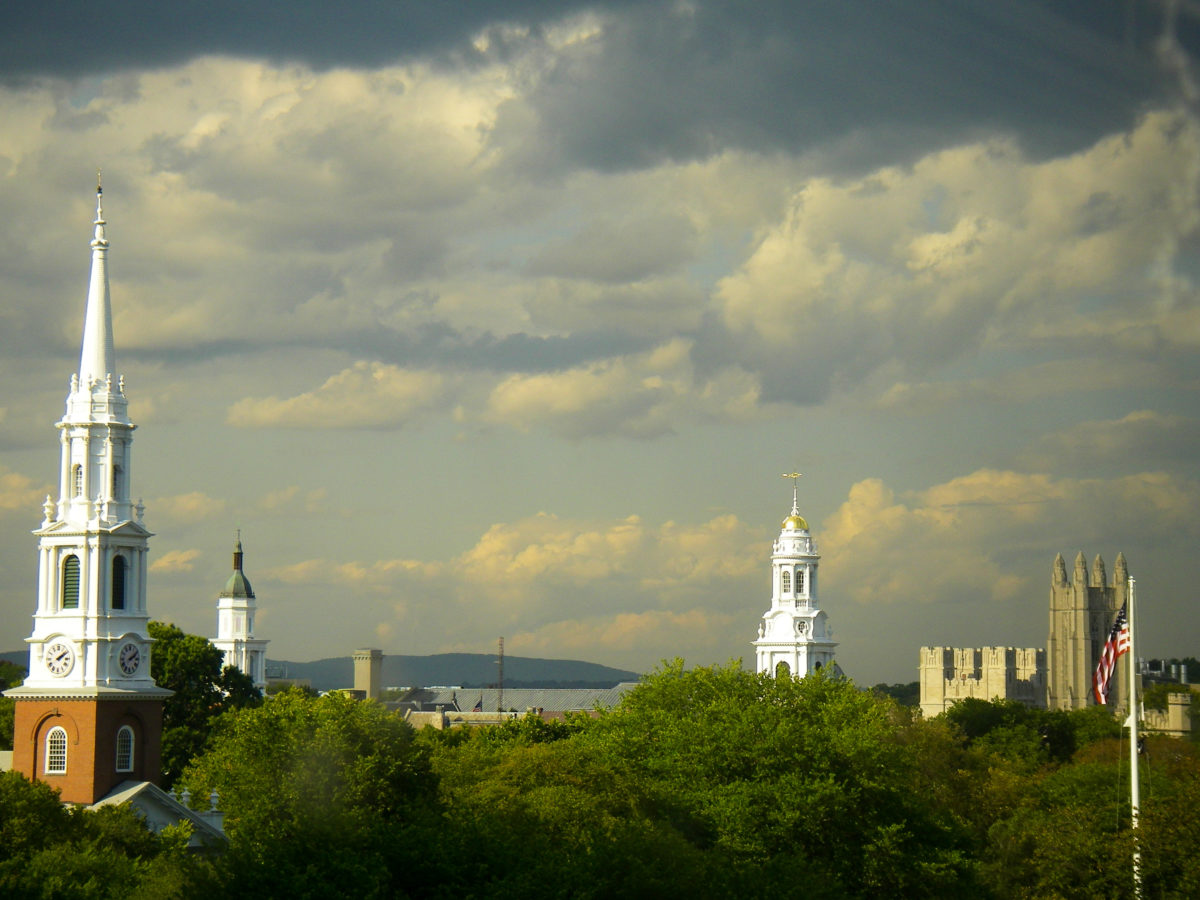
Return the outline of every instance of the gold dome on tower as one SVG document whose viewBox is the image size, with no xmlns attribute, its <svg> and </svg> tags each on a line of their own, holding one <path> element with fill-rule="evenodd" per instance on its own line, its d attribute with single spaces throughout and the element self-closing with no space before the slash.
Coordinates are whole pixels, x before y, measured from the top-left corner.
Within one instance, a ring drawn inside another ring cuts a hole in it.
<svg viewBox="0 0 1200 900">
<path fill-rule="evenodd" d="M 782 527 L 786 530 L 808 530 L 808 525 L 805 519 L 795 512 L 783 520 Z"/>
</svg>

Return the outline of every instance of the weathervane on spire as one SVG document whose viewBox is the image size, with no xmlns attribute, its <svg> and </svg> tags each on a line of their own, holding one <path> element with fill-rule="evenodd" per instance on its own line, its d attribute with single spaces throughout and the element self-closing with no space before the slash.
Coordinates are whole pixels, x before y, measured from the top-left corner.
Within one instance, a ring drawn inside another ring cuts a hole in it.
<svg viewBox="0 0 1200 900">
<path fill-rule="evenodd" d="M 803 477 L 803 473 L 795 472 L 790 473 L 783 473 L 781 477 L 793 479 L 793 515 L 798 514 L 798 478 Z"/>
<path fill-rule="evenodd" d="M 94 222 L 95 228 L 94 239 L 92 243 L 92 247 L 107 247 L 107 242 L 104 230 L 105 223 L 102 207 L 102 193 L 101 170 L 98 166 L 97 171 L 97 204 L 96 217 Z"/>
</svg>

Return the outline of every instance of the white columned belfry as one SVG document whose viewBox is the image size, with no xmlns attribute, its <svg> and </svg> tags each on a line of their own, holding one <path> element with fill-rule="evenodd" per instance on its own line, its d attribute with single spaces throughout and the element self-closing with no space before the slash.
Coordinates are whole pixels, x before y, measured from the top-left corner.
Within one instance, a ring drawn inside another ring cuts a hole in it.
<svg viewBox="0 0 1200 900">
<path fill-rule="evenodd" d="M 258 690 L 266 690 L 265 666 L 267 640 L 256 638 L 254 634 L 256 609 L 256 598 L 250 583 L 243 571 L 243 550 L 239 532 L 233 555 L 233 571 L 218 599 L 218 618 L 217 637 L 212 643 L 224 653 L 224 665 L 236 667 L 249 676 Z"/>
<path fill-rule="evenodd" d="M 781 674 L 804 676 L 833 663 L 835 643 L 824 612 L 819 608 L 817 571 L 820 557 L 806 521 L 799 513 L 797 488 L 794 484 L 792 509 L 783 521 L 781 533 L 773 543 L 771 559 L 772 604 L 760 621 L 758 638 L 753 642 L 757 657 L 756 671 L 760 673 Z M 799 478 L 798 472 L 784 477 Z"/>
</svg>

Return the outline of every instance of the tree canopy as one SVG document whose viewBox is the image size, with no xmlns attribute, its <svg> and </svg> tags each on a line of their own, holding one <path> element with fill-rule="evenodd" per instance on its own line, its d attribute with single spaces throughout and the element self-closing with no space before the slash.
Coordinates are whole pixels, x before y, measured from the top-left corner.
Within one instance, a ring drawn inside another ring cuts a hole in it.
<svg viewBox="0 0 1200 900">
<path fill-rule="evenodd" d="M 207 742 L 213 721 L 225 711 L 261 703 L 261 695 L 248 676 L 235 667 L 223 667 L 223 653 L 204 637 L 188 634 L 173 624 L 150 621 L 147 631 L 155 643 L 151 654 L 151 675 L 158 686 L 172 690 L 174 694 L 164 702 L 163 718 L 162 761 L 165 784 L 172 784 L 189 761 L 199 754 Z"/>
</svg>

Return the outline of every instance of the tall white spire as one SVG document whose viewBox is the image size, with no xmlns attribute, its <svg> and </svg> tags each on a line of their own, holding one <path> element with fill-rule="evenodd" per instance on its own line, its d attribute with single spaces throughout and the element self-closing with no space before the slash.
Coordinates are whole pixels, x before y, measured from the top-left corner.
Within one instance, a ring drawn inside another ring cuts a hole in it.
<svg viewBox="0 0 1200 900">
<path fill-rule="evenodd" d="M 81 387 L 87 389 L 95 382 L 104 382 L 116 372 L 109 284 L 107 268 L 107 254 L 109 245 L 105 232 L 105 223 L 102 207 L 102 188 L 98 171 L 97 176 L 97 206 L 92 247 L 91 271 L 85 316 L 81 357 L 78 375 Z"/>
</svg>

